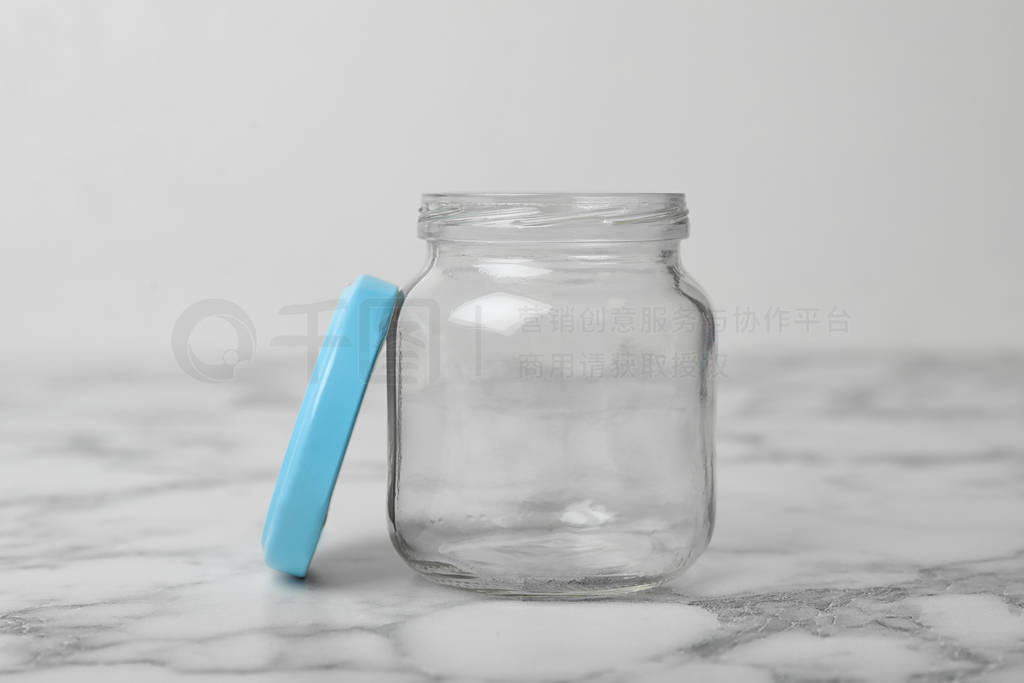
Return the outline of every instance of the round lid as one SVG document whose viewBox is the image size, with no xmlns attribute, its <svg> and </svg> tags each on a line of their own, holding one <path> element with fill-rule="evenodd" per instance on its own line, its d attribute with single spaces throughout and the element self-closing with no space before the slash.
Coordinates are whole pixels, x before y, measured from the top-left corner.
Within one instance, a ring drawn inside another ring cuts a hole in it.
<svg viewBox="0 0 1024 683">
<path fill-rule="evenodd" d="M 398 295 L 396 285 L 362 274 L 344 292 L 334 313 L 301 407 L 275 488 L 262 535 L 262 544 L 266 563 L 275 569 L 299 577 L 305 576 L 319 540 L 339 471 L 375 360 L 386 336 Z"/>
</svg>

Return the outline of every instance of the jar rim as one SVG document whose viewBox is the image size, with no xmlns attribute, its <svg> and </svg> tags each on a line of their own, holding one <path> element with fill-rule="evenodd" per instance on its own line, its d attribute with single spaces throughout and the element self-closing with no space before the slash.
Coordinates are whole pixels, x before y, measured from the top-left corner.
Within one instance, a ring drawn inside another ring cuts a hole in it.
<svg viewBox="0 0 1024 683">
<path fill-rule="evenodd" d="M 491 193 L 458 192 L 423 194 L 419 211 L 418 234 L 426 240 L 483 242 L 502 241 L 557 242 L 656 241 L 685 239 L 689 232 L 689 221 L 685 195 L 681 193 Z"/>
</svg>

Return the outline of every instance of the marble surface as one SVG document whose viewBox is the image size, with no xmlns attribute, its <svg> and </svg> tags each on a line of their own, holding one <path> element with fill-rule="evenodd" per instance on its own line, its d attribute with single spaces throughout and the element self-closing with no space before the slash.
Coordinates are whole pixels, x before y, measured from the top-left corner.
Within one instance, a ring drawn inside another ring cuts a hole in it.
<svg viewBox="0 0 1024 683">
<path fill-rule="evenodd" d="M 413 575 L 390 548 L 384 514 L 385 444 L 383 385 L 371 386 L 310 579 L 292 581 L 263 567 L 258 541 L 262 520 L 305 382 L 303 366 L 256 362 L 225 384 L 203 384 L 179 372 L 123 361 L 59 372 L 38 366 L 7 370 L 0 397 L 0 676 L 11 681 L 90 679 L 131 681 L 180 677 L 400 681 L 586 681 L 957 680 L 1024 681 L 1024 357 L 867 354 L 729 358 L 719 383 L 719 521 L 710 549 L 692 571 L 669 586 L 627 599 L 579 603 L 503 601 L 436 586 Z"/>
</svg>

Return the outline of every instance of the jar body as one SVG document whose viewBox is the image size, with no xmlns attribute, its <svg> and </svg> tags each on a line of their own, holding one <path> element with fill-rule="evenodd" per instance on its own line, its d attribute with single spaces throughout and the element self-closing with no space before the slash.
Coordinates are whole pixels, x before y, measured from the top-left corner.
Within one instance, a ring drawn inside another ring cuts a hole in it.
<svg viewBox="0 0 1024 683">
<path fill-rule="evenodd" d="M 529 240 L 486 242 L 430 240 L 428 266 L 406 289 L 388 339 L 389 437 L 389 521 L 395 548 L 414 569 L 440 583 L 490 592 L 527 596 L 589 597 L 644 589 L 669 580 L 694 561 L 708 544 L 714 523 L 714 325 L 706 297 L 680 266 L 677 240 L 544 242 L 531 235 Z"/>
</svg>

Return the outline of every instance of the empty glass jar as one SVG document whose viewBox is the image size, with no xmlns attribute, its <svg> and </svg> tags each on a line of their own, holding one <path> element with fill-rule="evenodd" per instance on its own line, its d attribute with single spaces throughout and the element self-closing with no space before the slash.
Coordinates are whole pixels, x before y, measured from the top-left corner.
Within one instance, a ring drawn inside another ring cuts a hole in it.
<svg viewBox="0 0 1024 683">
<path fill-rule="evenodd" d="M 679 194 L 456 194 L 424 196 L 418 233 L 427 243 L 427 265 L 405 289 L 387 344 L 390 462 L 388 511 L 394 545 L 413 568 L 437 582 L 489 592 L 525 596 L 587 597 L 641 590 L 667 581 L 692 563 L 707 546 L 714 523 L 714 326 L 707 297 L 679 263 L 679 243 L 689 233 L 685 199 Z"/>
</svg>

